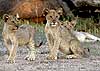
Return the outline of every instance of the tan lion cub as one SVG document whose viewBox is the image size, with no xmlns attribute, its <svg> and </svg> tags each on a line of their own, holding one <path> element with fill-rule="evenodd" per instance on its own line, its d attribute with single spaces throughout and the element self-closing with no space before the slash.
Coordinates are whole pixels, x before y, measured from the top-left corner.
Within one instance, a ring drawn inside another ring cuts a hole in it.
<svg viewBox="0 0 100 71">
<path fill-rule="evenodd" d="M 17 22 L 17 18 L 11 15 L 6 14 L 5 13 L 3 17 L 4 23 L 4 25 L 2 34 L 6 48 L 7 48 L 9 53 L 8 62 L 13 63 L 15 59 L 16 54 L 16 50 L 18 46 L 23 45 L 27 45 L 29 49 L 29 53 L 28 54 L 25 58 L 25 59 L 30 60 L 35 60 L 35 51 L 34 38 L 35 30 L 32 26 L 28 25 L 22 25 L 18 27 L 16 26 Z M 10 46 L 11 44 L 11 48 Z"/>
<path fill-rule="evenodd" d="M 71 34 L 71 31 L 67 29 L 67 28 L 62 25 L 60 24 L 62 24 L 59 20 L 59 18 L 62 13 L 62 8 L 57 9 L 59 10 L 51 10 L 45 9 L 44 11 L 45 15 L 47 12 L 46 18 L 47 22 L 45 28 L 45 32 L 49 48 L 50 52 L 48 58 L 48 59 L 55 60 L 57 59 L 58 50 L 59 50 L 65 54 L 66 56 L 66 58 L 78 58 L 87 57 L 88 55 L 88 51 L 87 51 L 83 48 L 82 47 L 80 43 L 75 37 L 75 36 Z"/>
<path fill-rule="evenodd" d="M 76 21 L 77 19 L 76 20 L 72 20 L 70 23 L 69 21 L 65 21 L 65 22 L 64 21 L 62 25 L 65 26 L 67 29 L 69 29 L 72 33 L 80 42 L 97 42 L 100 41 L 100 38 L 96 36 L 93 35 L 87 32 L 83 32 L 83 31 L 75 31 L 73 30 L 76 24 Z M 72 31 L 71 30 L 72 30 Z"/>
</svg>

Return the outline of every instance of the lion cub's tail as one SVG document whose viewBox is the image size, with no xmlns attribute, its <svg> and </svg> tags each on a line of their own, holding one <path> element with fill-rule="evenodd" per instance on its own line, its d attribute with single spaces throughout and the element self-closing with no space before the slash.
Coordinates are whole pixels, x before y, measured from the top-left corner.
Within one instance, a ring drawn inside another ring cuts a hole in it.
<svg viewBox="0 0 100 71">
<path fill-rule="evenodd" d="M 90 49 L 88 48 L 84 48 L 84 50 L 83 57 L 84 57 L 88 58 L 90 55 Z"/>
<path fill-rule="evenodd" d="M 42 46 L 43 42 L 42 40 L 39 44 L 40 45 L 36 45 L 35 43 L 35 47 L 38 48 Z"/>
</svg>

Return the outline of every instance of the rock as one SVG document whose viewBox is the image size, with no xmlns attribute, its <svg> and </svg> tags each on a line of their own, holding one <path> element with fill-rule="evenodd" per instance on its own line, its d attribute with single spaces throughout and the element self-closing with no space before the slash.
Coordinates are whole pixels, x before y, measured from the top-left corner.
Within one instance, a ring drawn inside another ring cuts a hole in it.
<svg viewBox="0 0 100 71">
<path fill-rule="evenodd" d="M 64 9 L 64 13 L 68 13 L 67 12 L 65 12 L 69 10 L 67 5 L 66 6 L 66 2 L 65 4 L 62 0 L 1 0 L 0 3 L 0 14 L 3 15 L 5 13 L 7 13 L 15 15 L 18 13 L 20 18 L 25 19 L 31 19 L 36 22 L 43 22 L 45 19 L 45 17 L 43 17 L 43 10 L 46 8 L 52 9 L 56 9 L 60 7 L 62 7 Z M 68 10 L 66 10 L 67 8 Z"/>
</svg>

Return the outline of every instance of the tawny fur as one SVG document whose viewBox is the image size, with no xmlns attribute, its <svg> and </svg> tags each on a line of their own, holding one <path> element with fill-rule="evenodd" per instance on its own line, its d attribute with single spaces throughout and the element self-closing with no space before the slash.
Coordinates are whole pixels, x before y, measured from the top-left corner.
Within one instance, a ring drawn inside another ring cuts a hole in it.
<svg viewBox="0 0 100 71">
<path fill-rule="evenodd" d="M 25 59 L 30 60 L 35 60 L 35 51 L 34 38 L 35 30 L 32 26 L 28 25 L 22 25 L 18 27 L 16 26 L 17 22 L 17 18 L 11 15 L 6 14 L 5 13 L 3 17 L 4 21 L 4 25 L 2 34 L 6 48 L 7 48 L 9 54 L 8 61 L 9 62 L 13 63 L 15 60 L 16 55 L 16 51 L 17 47 L 23 45 L 27 45 L 29 49 L 28 55 L 25 57 Z"/>
<path fill-rule="evenodd" d="M 78 58 L 87 57 L 89 52 L 82 47 L 80 43 L 77 39 L 71 32 L 70 30 L 66 28 L 62 25 L 60 24 L 62 24 L 59 20 L 59 18 L 61 14 L 62 10 L 61 12 L 62 9 L 60 8 L 57 10 L 49 10 L 47 9 L 43 11 L 47 12 L 46 18 L 47 22 L 45 28 L 45 32 L 48 44 L 48 45 L 50 52 L 48 56 L 48 59 L 55 60 L 57 59 L 57 55 L 59 50 L 65 54 L 66 56 L 64 57 L 69 58 Z"/>
</svg>

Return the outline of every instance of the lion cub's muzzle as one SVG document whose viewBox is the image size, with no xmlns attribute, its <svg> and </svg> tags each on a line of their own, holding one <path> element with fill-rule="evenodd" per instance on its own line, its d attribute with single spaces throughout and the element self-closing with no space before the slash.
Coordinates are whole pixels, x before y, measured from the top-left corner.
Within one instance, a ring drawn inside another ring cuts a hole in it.
<svg viewBox="0 0 100 71">
<path fill-rule="evenodd" d="M 57 26 L 57 24 L 58 24 L 56 20 L 53 20 L 51 24 L 49 25 L 53 26 Z"/>
<path fill-rule="evenodd" d="M 55 27 L 56 25 L 57 27 L 57 22 L 55 23 L 51 23 L 50 25 Z"/>
<path fill-rule="evenodd" d="M 12 30 L 18 30 L 19 26 L 17 25 L 15 25 Z"/>
</svg>

